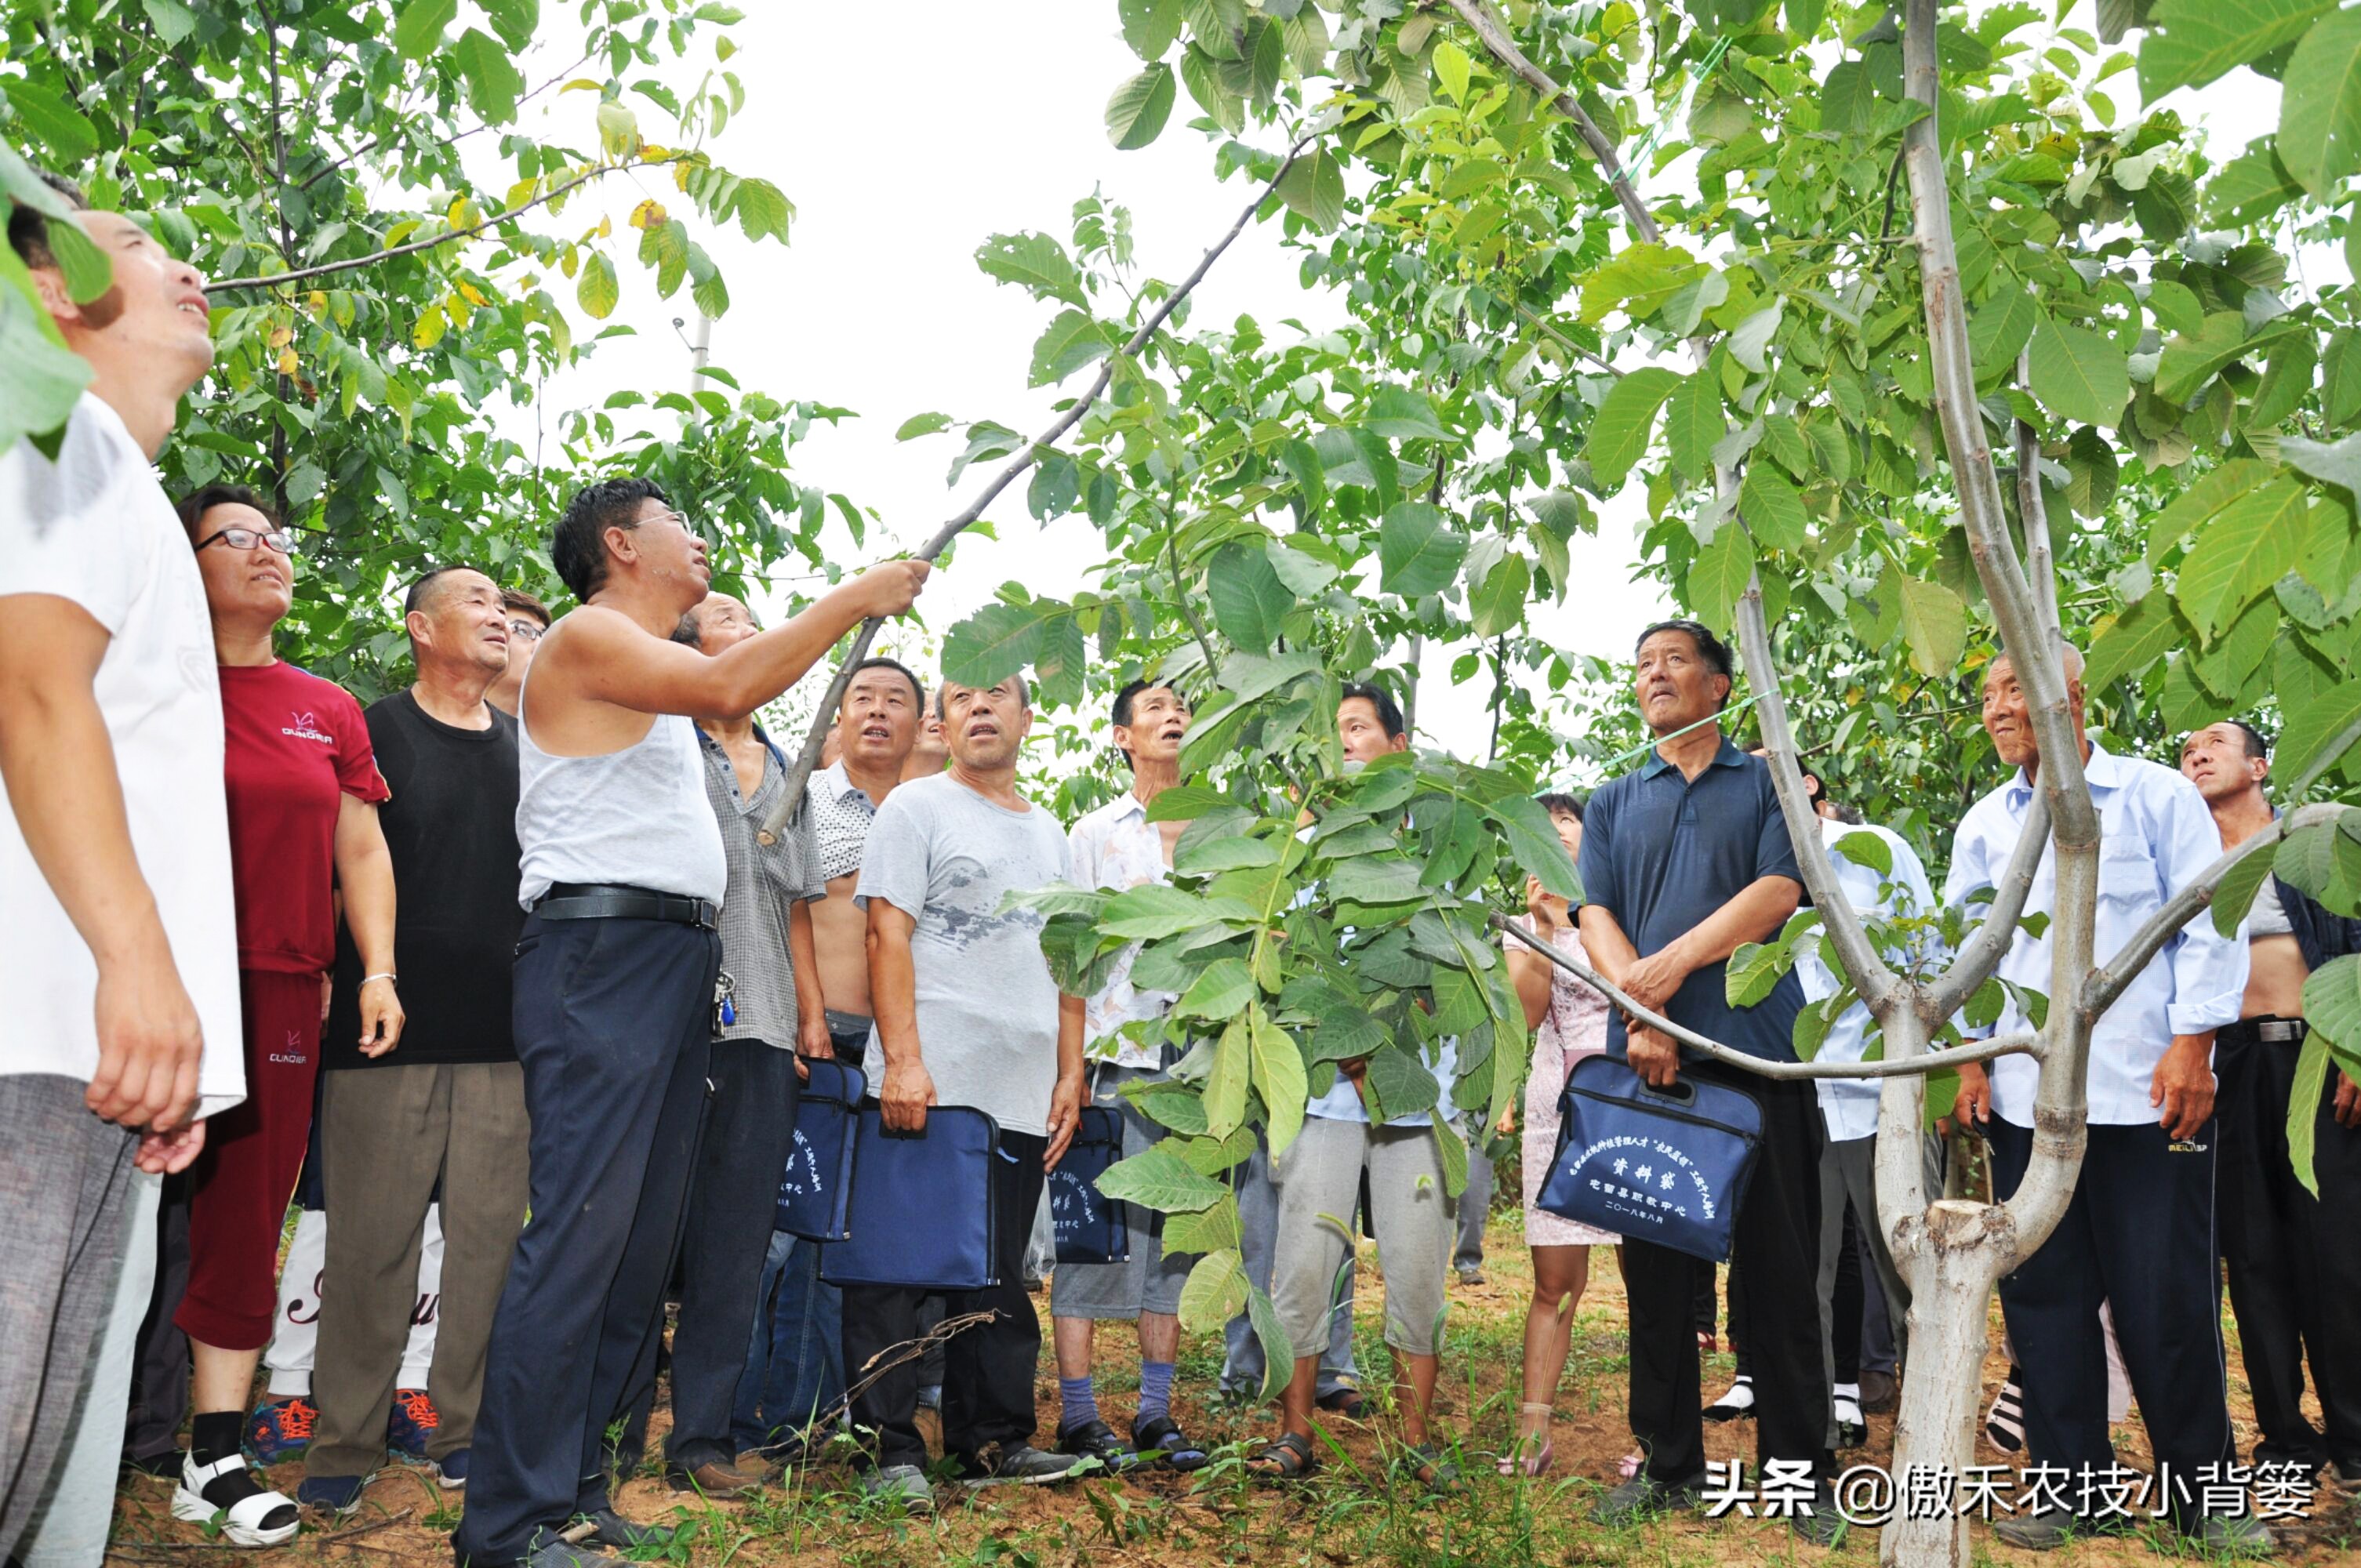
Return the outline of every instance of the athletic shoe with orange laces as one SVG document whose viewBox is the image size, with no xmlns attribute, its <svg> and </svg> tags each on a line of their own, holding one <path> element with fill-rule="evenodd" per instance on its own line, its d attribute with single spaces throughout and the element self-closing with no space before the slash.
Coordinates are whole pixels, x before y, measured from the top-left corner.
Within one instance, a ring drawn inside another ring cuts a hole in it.
<svg viewBox="0 0 2361 1568">
<path fill-rule="evenodd" d="M 388 1446 L 392 1454 L 405 1462 L 421 1465 L 427 1462 L 427 1445 L 439 1423 L 439 1417 L 426 1390 L 418 1388 L 401 1388 L 396 1391 L 389 1420 Z"/>
<path fill-rule="evenodd" d="M 300 1396 L 264 1401 L 252 1411 L 247 1426 L 247 1446 L 258 1464 L 268 1466 L 303 1456 L 312 1442 L 318 1412 L 309 1399 Z"/>
</svg>

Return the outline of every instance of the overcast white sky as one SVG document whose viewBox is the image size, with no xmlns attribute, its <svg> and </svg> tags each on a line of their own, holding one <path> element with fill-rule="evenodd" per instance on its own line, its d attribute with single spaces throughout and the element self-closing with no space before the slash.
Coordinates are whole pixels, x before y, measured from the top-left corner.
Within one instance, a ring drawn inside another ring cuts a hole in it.
<svg viewBox="0 0 2361 1568">
<path fill-rule="evenodd" d="M 1052 312 L 977 270 L 972 254 L 988 234 L 1031 228 L 1065 237 L 1072 202 L 1095 188 L 1134 209 L 1141 270 L 1171 280 L 1185 273 L 1252 192 L 1241 181 L 1214 182 L 1209 144 L 1181 123 L 1193 110 L 1184 93 L 1165 135 L 1141 152 L 1115 151 L 1102 128 L 1106 94 L 1139 65 L 1119 37 L 1113 0 L 928 0 L 900 8 L 889 39 L 868 6 L 760 0 L 732 32 L 750 100 L 713 148 L 725 166 L 773 179 L 798 209 L 790 247 L 700 233 L 729 280 L 732 309 L 714 327 L 714 358 L 751 389 L 848 406 L 862 416 L 834 431 L 819 426 L 796 455 L 796 475 L 878 509 L 893 543 L 913 547 L 965 502 L 977 478 L 946 490 L 952 436 L 896 444 L 892 433 L 909 415 L 931 410 L 1037 430 L 1052 417 L 1053 392 L 1024 386 L 1031 345 Z M 1038 594 L 1071 595 L 1101 553 L 1095 531 L 1078 514 L 1042 529 L 1025 512 L 1020 482 L 988 512 L 1002 539 L 969 539 L 921 602 L 935 636 L 1015 578 Z M 1653 585 L 1630 581 L 1641 486 L 1608 505 L 1598 538 L 1575 542 L 1575 595 L 1566 606 L 1536 608 L 1535 630 L 1571 652 L 1626 655 L 1637 629 L 1666 609 Z M 547 389 L 549 412 L 595 403 L 620 387 L 655 392 L 686 387 L 690 356 L 669 318 L 696 319 L 686 291 L 659 302 L 645 271 L 627 259 L 618 319 L 640 326 L 640 336 L 602 345 L 587 367 Z M 1344 319 L 1333 298 L 1303 290 L 1273 226 L 1251 225 L 1197 291 L 1196 323 L 1295 317 L 1315 332 Z M 1422 742 L 1480 758 L 1488 738 L 1488 677 L 1451 689 L 1447 656 L 1430 653 L 1419 707 Z M 2202 93 L 2177 94 L 2182 112 L 2212 125 L 2223 157 L 2265 131 L 2279 99 L 2242 72 Z M 621 224 L 641 193 L 678 201 L 668 179 L 645 179 L 643 189 L 610 181 L 593 206 L 568 208 L 587 226 L 603 206 Z M 549 102 L 553 133 L 585 143 L 592 95 L 576 92 Z M 883 553 L 875 533 L 861 551 L 832 517 L 827 547 L 849 566 Z M 2108 83 L 2128 117 L 2136 111 L 2135 77 L 2126 71 Z M 557 67 L 535 60 L 524 67 L 533 82 Z"/>
</svg>

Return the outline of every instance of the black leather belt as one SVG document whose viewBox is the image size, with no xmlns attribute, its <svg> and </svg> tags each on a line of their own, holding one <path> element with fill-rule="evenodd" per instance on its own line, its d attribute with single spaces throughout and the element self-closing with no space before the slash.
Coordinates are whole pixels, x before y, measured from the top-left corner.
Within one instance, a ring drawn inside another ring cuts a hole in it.
<svg viewBox="0 0 2361 1568">
<path fill-rule="evenodd" d="M 2216 1037 L 2226 1036 L 2234 1042 L 2300 1043 L 2309 1035 L 2309 1025 L 2305 1020 L 2273 1017 L 2242 1020 L 2221 1027 Z"/>
<path fill-rule="evenodd" d="M 533 909 L 544 920 L 575 920 L 602 918 L 652 919 L 716 929 L 719 906 L 706 900 L 625 884 L 584 884 L 555 883 Z"/>
</svg>

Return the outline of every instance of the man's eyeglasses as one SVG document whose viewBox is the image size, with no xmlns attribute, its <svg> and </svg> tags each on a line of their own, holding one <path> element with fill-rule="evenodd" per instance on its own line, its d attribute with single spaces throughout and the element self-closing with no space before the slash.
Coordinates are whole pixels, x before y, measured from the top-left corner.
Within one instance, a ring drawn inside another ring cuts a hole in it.
<svg viewBox="0 0 2361 1568">
<path fill-rule="evenodd" d="M 205 539 L 194 547 L 199 551 L 219 543 L 236 551 L 252 551 L 258 545 L 265 545 L 280 555 L 291 555 L 295 546 L 295 535 L 288 530 L 257 531 L 240 527 L 228 527 Z"/>
<path fill-rule="evenodd" d="M 526 642 L 537 642 L 547 629 L 530 620 L 515 619 L 508 621 L 508 630 L 512 637 Z"/>
</svg>

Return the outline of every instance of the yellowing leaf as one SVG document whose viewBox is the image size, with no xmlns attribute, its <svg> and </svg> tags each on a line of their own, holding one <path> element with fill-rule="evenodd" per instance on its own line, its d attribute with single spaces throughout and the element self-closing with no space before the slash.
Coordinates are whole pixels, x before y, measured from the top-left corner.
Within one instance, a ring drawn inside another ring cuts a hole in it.
<svg viewBox="0 0 2361 1568">
<path fill-rule="evenodd" d="M 470 305 L 479 308 L 488 306 L 489 302 L 487 296 L 472 283 L 462 280 L 456 286 L 456 291 Z"/>
<path fill-rule="evenodd" d="M 413 329 L 412 339 L 414 345 L 422 350 L 433 348 L 442 338 L 447 330 L 448 321 L 440 304 L 429 306 L 419 317 Z"/>
<path fill-rule="evenodd" d="M 278 372 L 283 376 L 293 376 L 298 370 L 298 358 L 293 349 L 290 346 L 280 350 L 278 358 L 277 365 Z"/>
<path fill-rule="evenodd" d="M 280 349 L 291 343 L 293 335 L 292 329 L 285 324 L 273 328 L 269 336 L 269 346 L 273 349 Z"/>
<path fill-rule="evenodd" d="M 612 236 L 611 214 L 603 215 L 595 233 L 597 237 L 603 239 Z"/>
<path fill-rule="evenodd" d="M 664 224 L 667 214 L 662 204 L 651 198 L 643 200 L 633 208 L 629 219 L 630 227 L 645 230 Z"/>
</svg>

